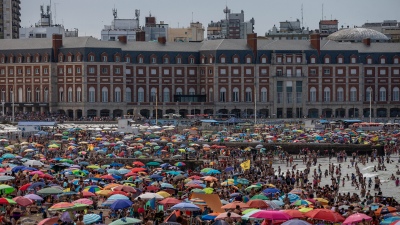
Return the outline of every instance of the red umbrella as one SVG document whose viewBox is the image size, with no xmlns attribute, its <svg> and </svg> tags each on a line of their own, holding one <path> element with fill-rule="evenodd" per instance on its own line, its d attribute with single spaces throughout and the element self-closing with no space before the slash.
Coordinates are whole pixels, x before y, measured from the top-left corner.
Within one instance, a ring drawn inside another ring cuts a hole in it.
<svg viewBox="0 0 400 225">
<path fill-rule="evenodd" d="M 125 176 L 126 177 L 135 176 L 139 175 L 135 172 L 129 171 L 131 172 L 129 172 L 123 176 Z"/>
<path fill-rule="evenodd" d="M 99 178 L 103 179 L 110 180 L 115 180 L 115 178 L 113 176 L 109 175 L 104 175 Z"/>
<path fill-rule="evenodd" d="M 166 198 L 161 201 L 157 203 L 160 203 L 158 204 L 165 205 L 174 205 L 179 203 L 183 201 L 173 198 Z"/>
<path fill-rule="evenodd" d="M 20 196 L 13 198 L 14 201 L 21 206 L 25 207 L 30 205 L 33 204 L 33 201 L 30 199 Z"/>
<path fill-rule="evenodd" d="M 128 195 L 126 192 L 122 191 L 113 191 L 108 195 L 120 194 L 125 196 L 129 196 Z"/>
<path fill-rule="evenodd" d="M 57 217 L 54 217 L 45 219 L 38 223 L 38 225 L 52 225 L 58 222 L 59 218 L 58 215 Z"/>
<path fill-rule="evenodd" d="M 247 202 L 247 205 L 251 208 L 265 209 L 269 207 L 269 205 L 264 201 L 260 199 L 256 199 L 254 200 L 249 200 L 251 201 Z"/>
<path fill-rule="evenodd" d="M 32 183 L 28 183 L 24 185 L 19 188 L 20 189 L 18 190 L 25 191 L 30 187 Z"/>
<path fill-rule="evenodd" d="M 146 189 L 146 191 L 155 191 L 159 190 L 159 188 L 155 186 L 147 186 Z"/>
<path fill-rule="evenodd" d="M 91 192 L 86 191 L 82 191 L 82 196 L 85 197 L 90 197 L 95 196 L 97 195 Z"/>
<path fill-rule="evenodd" d="M 139 172 L 142 172 L 147 170 L 144 168 L 134 168 L 130 170 L 132 171 L 130 172 L 135 172 L 133 173 L 137 172 L 135 173 Z"/>
<path fill-rule="evenodd" d="M 139 161 L 135 161 L 134 163 L 133 161 L 133 165 L 140 167 L 144 166 L 144 163 L 143 163 Z"/>
<path fill-rule="evenodd" d="M 284 212 L 294 218 L 304 218 L 304 217 L 303 213 L 299 212 L 301 211 L 295 210 L 281 210 Z"/>
<path fill-rule="evenodd" d="M 247 204 L 242 202 L 236 201 L 235 200 L 234 202 L 227 204 L 221 207 L 223 209 L 235 209 L 237 205 L 238 206 L 242 209 L 245 208 L 250 208 Z"/>
<path fill-rule="evenodd" d="M 372 217 L 367 216 L 366 214 L 360 213 L 357 213 L 353 214 L 346 218 L 346 220 L 342 223 L 345 224 L 355 224 L 363 221 L 364 220 L 368 221 L 373 219 L 372 218 Z"/>
<path fill-rule="evenodd" d="M 308 212 L 303 215 L 306 217 L 308 217 L 313 219 L 326 221 L 335 223 L 342 222 L 346 219 L 338 213 L 327 209 L 315 209 L 313 210 Z"/>
<path fill-rule="evenodd" d="M 197 180 L 201 179 L 201 177 L 196 175 L 194 175 L 188 178 L 193 179 Z"/>
<path fill-rule="evenodd" d="M 131 187 L 132 186 L 120 185 L 122 186 L 118 186 L 114 188 L 113 187 L 113 191 L 122 191 L 130 193 L 135 193 L 137 192 L 135 188 Z"/>
<path fill-rule="evenodd" d="M 52 180 L 55 178 L 48 174 L 42 174 L 38 176 L 41 178 Z"/>
<path fill-rule="evenodd" d="M 266 210 L 262 210 L 260 211 L 255 213 L 250 216 L 250 218 L 256 218 L 270 220 L 282 220 L 284 221 L 292 219 L 292 217 L 284 212 L 280 211 Z"/>
</svg>

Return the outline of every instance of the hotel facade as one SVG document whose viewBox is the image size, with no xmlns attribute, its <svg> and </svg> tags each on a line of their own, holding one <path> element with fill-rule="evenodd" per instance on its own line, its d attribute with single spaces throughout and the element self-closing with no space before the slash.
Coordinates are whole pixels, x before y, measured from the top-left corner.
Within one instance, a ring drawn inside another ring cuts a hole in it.
<svg viewBox="0 0 400 225">
<path fill-rule="evenodd" d="M 108 116 L 117 117 L 128 114 L 148 117 L 159 116 L 170 113 L 179 113 L 184 116 L 191 114 L 233 114 L 238 117 L 253 117 L 256 112 L 257 118 L 368 118 L 371 110 L 373 117 L 398 117 L 400 113 L 400 45 L 395 43 L 386 43 L 372 42 L 368 39 L 358 43 L 344 43 L 320 39 L 319 34 L 313 34 L 309 40 L 257 40 L 256 34 L 249 34 L 247 39 L 225 40 L 212 40 L 199 43 L 171 43 L 160 37 L 158 42 L 127 42 L 127 37 L 121 36 L 117 42 L 100 41 L 90 37 L 72 37 L 64 38 L 60 35 L 53 35 L 52 39 L 0 40 L 0 99 L 4 104 L 5 112 L 11 113 L 13 106 L 16 112 L 59 112 L 72 118 Z"/>
</svg>

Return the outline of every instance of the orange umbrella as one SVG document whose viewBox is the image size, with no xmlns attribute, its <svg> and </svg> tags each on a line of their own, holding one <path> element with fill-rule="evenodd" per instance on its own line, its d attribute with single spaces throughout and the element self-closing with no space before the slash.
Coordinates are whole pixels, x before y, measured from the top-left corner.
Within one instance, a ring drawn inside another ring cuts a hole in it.
<svg viewBox="0 0 400 225">
<path fill-rule="evenodd" d="M 214 181 L 218 181 L 219 180 L 215 177 L 211 176 L 207 176 L 203 178 L 205 181 L 214 182 Z"/>
<path fill-rule="evenodd" d="M 183 201 L 173 198 L 166 198 L 161 201 L 157 203 L 160 203 L 158 204 L 165 205 L 174 205 L 179 203 Z"/>
<path fill-rule="evenodd" d="M 338 213 L 327 209 L 315 209 L 313 210 L 308 212 L 304 214 L 305 217 L 315 219 L 317 220 L 321 220 L 335 223 L 342 222 L 346 219 Z"/>
<path fill-rule="evenodd" d="M 128 195 L 126 192 L 122 191 L 113 191 L 108 195 L 120 194 L 125 196 L 129 196 Z"/>
<path fill-rule="evenodd" d="M 392 212 L 396 212 L 397 210 L 396 208 L 389 206 L 384 206 L 379 208 L 375 211 L 375 215 L 379 216 L 379 215 L 383 214 L 387 214 Z"/>
<path fill-rule="evenodd" d="M 90 197 L 95 196 L 97 195 L 91 192 L 85 191 L 83 191 L 81 192 L 83 197 Z"/>
<path fill-rule="evenodd" d="M 135 193 L 137 192 L 136 189 L 130 186 L 121 185 L 119 186 L 118 186 L 114 188 L 113 187 L 113 191 L 121 191 L 131 193 Z"/>
<path fill-rule="evenodd" d="M 139 167 L 141 168 L 134 168 L 130 171 L 134 173 L 146 171 L 146 170 L 147 169 L 143 168 Z"/>
<path fill-rule="evenodd" d="M 115 183 L 111 183 L 107 185 L 104 187 L 104 190 L 111 190 L 111 189 L 119 186 L 123 186 L 120 184 Z"/>
<path fill-rule="evenodd" d="M 234 201 L 234 202 L 227 204 L 221 207 L 223 209 L 234 209 L 238 206 L 243 209 L 244 208 L 250 208 L 249 205 L 248 205 L 245 203 L 237 201 Z"/>
<path fill-rule="evenodd" d="M 291 216 L 291 217 L 296 218 L 304 218 L 304 216 L 300 211 L 296 210 L 281 210 L 284 212 Z"/>
<path fill-rule="evenodd" d="M 269 206 L 266 202 L 260 199 L 254 199 L 256 200 L 251 200 L 247 202 L 247 205 L 250 207 L 248 208 L 252 208 L 265 209 L 269 207 Z"/>
</svg>

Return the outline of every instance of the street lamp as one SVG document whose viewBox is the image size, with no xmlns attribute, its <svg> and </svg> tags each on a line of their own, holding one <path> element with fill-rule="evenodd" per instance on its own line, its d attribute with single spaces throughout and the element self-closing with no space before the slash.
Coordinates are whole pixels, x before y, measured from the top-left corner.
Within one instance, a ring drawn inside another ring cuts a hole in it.
<svg viewBox="0 0 400 225">
<path fill-rule="evenodd" d="M 373 88 L 369 87 L 369 99 L 370 97 L 369 108 L 370 112 L 369 113 L 369 121 L 371 124 L 372 120 L 372 89 Z"/>
<path fill-rule="evenodd" d="M 4 108 L 5 102 L 2 98 L 1 102 L 2 106 L 2 115 L 4 118 Z"/>
</svg>

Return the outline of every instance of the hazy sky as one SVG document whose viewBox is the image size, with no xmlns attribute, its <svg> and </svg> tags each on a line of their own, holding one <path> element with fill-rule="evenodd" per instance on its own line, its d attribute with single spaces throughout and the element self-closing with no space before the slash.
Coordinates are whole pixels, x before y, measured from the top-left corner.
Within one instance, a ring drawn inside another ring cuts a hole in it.
<svg viewBox="0 0 400 225">
<path fill-rule="evenodd" d="M 339 26 L 359 26 L 366 22 L 377 22 L 389 19 L 400 20 L 400 0 L 284 0 L 168 0 L 52 0 L 53 22 L 62 23 L 66 29 L 79 28 L 79 36 L 93 36 L 99 38 L 104 25 L 110 25 L 113 19 L 112 10 L 115 6 L 118 11 L 118 17 L 122 19 L 134 18 L 135 9 L 141 10 L 140 24 L 144 26 L 144 17 L 151 13 L 158 21 L 163 21 L 171 27 L 187 27 L 192 19 L 193 12 L 193 22 L 200 21 L 205 28 L 210 21 L 218 21 L 224 17 L 223 10 L 227 4 L 233 14 L 244 9 L 246 22 L 254 16 L 255 22 L 255 31 L 259 36 L 263 35 L 276 24 L 279 28 L 279 21 L 301 19 L 301 7 L 303 3 L 303 26 L 312 29 L 318 28 L 318 23 L 322 16 L 322 3 L 324 7 L 324 19 L 339 19 Z M 40 4 L 48 5 L 51 0 L 21 0 L 21 27 L 27 27 L 33 25 L 40 20 Z"/>
</svg>

